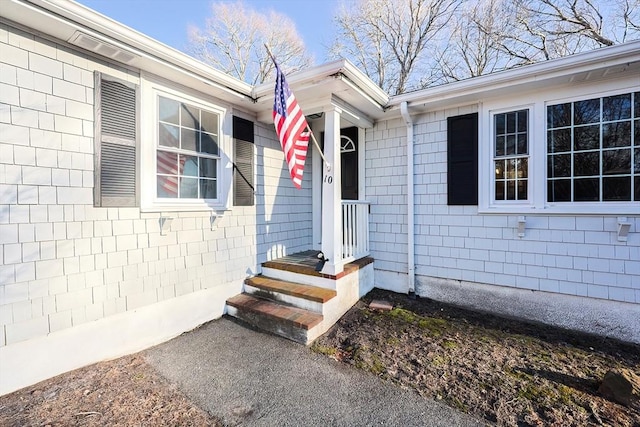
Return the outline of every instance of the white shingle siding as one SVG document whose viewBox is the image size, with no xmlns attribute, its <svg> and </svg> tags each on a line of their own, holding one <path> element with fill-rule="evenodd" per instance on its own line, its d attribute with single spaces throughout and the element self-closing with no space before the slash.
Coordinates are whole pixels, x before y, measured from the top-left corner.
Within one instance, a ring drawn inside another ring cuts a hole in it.
<svg viewBox="0 0 640 427">
<path fill-rule="evenodd" d="M 256 123 L 256 207 L 234 207 L 220 218 L 212 231 L 209 213 L 170 213 L 174 220 L 165 236 L 160 234 L 160 213 L 141 213 L 138 208 L 94 208 L 93 203 L 93 71 L 98 70 L 127 81 L 139 83 L 135 73 L 95 61 L 77 52 L 0 24 L 0 347 L 201 290 L 226 285 L 237 286 L 250 273 L 258 273 L 260 261 L 311 248 L 311 167 L 305 171 L 303 190 L 296 190 L 291 183 L 281 150 L 272 127 Z"/>
<path fill-rule="evenodd" d="M 415 237 L 416 275 L 554 292 L 620 301 L 640 303 L 640 217 L 628 217 L 632 224 L 627 243 L 617 240 L 617 216 L 591 215 L 554 216 L 540 215 L 527 215 L 525 237 L 517 237 L 517 214 L 479 215 L 475 206 L 447 206 L 446 181 L 447 150 L 446 117 L 476 112 L 476 107 L 472 106 L 414 116 L 415 150 Z M 406 245 L 398 244 L 392 224 L 402 225 L 402 232 L 406 234 L 406 207 L 393 197 L 406 195 L 406 168 L 402 161 L 406 144 L 404 125 L 397 121 L 378 123 L 373 130 L 367 132 L 366 154 L 367 164 L 367 199 L 371 200 L 371 251 L 377 269 L 407 274 Z M 388 137 L 390 127 L 399 138 Z"/>
</svg>

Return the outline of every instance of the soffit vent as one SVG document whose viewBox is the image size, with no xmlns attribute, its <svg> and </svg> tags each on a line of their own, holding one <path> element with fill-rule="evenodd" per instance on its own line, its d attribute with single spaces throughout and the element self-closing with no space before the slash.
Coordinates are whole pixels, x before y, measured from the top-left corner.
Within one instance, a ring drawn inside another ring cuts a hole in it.
<svg viewBox="0 0 640 427">
<path fill-rule="evenodd" d="M 72 37 L 67 41 L 70 43 L 96 53 L 106 57 L 111 58 L 120 62 L 128 64 L 135 60 L 138 56 L 123 50 L 122 49 L 79 31 L 76 31 Z"/>
</svg>

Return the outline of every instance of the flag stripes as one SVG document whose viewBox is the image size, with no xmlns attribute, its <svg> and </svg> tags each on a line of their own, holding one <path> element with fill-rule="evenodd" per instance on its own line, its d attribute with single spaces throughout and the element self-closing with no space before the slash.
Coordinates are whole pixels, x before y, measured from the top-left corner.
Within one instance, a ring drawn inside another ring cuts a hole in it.
<svg viewBox="0 0 640 427">
<path fill-rule="evenodd" d="M 310 136 L 310 132 L 305 117 L 300 108 L 294 95 L 290 90 L 283 74 L 276 63 L 276 77 L 275 94 L 273 116 L 274 123 L 285 157 L 291 177 L 296 188 L 300 189 L 302 184 L 302 179 Z"/>
</svg>

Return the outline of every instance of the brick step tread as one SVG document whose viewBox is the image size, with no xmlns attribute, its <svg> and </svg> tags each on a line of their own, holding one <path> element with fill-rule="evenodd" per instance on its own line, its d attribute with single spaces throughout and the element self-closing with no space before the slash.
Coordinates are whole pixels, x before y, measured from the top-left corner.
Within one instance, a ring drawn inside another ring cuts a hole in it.
<svg viewBox="0 0 640 427">
<path fill-rule="evenodd" d="M 319 324 L 323 319 L 322 315 L 303 309 L 283 305 L 259 298 L 246 294 L 240 294 L 226 300 L 228 304 L 240 310 L 245 310 L 259 314 L 290 322 L 299 328 L 308 330 Z"/>
<path fill-rule="evenodd" d="M 264 276 L 256 276 L 245 280 L 246 284 L 266 291 L 275 292 L 315 302 L 325 303 L 337 295 L 335 290 L 314 286 L 295 283 L 271 278 Z"/>
</svg>

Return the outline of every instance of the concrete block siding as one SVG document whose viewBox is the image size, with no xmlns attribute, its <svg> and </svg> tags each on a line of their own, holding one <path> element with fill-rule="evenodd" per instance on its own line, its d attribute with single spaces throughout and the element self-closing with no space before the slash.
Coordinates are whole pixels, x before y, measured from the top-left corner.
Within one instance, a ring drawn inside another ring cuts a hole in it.
<svg viewBox="0 0 640 427">
<path fill-rule="evenodd" d="M 517 237 L 517 215 L 501 214 L 482 215 L 475 206 L 447 206 L 447 152 L 446 117 L 476 112 L 476 105 L 429 113 L 414 117 L 415 147 L 415 259 L 417 276 L 447 279 L 633 303 L 640 302 L 640 216 L 628 217 L 632 224 L 627 243 L 617 240 L 617 215 L 526 215 L 525 237 Z M 367 199 L 371 201 L 371 252 L 376 261 L 376 271 L 399 273 L 399 285 L 376 283 L 378 287 L 390 287 L 406 292 L 407 255 L 406 240 L 406 198 L 405 125 L 399 120 L 378 123 L 366 136 Z"/>
<path fill-rule="evenodd" d="M 142 213 L 139 208 L 94 208 L 93 203 L 93 71 L 98 70 L 127 81 L 140 83 L 137 72 L 114 66 L 4 24 L 0 24 L 0 346 L 5 346 L 66 329 L 214 287 L 240 284 L 247 275 L 257 271 L 259 262 L 288 253 L 309 249 L 311 245 L 311 167 L 307 170 L 302 191 L 294 189 L 290 182 L 279 144 L 271 128 L 256 123 L 256 207 L 232 207 L 211 230 L 210 212 L 176 213 L 167 234 L 160 234 L 160 213 Z"/>
</svg>

